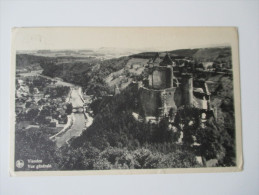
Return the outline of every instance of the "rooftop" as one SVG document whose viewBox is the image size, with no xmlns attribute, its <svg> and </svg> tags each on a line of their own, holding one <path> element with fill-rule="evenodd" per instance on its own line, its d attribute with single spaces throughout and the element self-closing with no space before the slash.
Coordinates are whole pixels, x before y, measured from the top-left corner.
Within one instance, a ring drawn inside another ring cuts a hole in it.
<svg viewBox="0 0 259 195">
<path fill-rule="evenodd" d="M 168 52 L 163 59 L 162 62 L 161 61 L 159 65 L 162 66 L 173 65 L 173 61 L 172 60 L 168 54 Z"/>
</svg>

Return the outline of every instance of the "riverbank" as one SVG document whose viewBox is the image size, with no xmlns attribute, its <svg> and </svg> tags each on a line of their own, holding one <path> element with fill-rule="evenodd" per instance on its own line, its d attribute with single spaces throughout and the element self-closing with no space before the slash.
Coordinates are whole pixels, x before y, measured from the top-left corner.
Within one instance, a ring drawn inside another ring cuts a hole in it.
<svg viewBox="0 0 259 195">
<path fill-rule="evenodd" d="M 58 133 L 54 136 L 57 146 L 58 147 L 60 147 L 68 143 L 71 138 L 80 136 L 82 133 L 84 131 L 89 127 L 91 126 L 93 122 L 93 118 L 85 111 L 87 109 L 83 109 L 83 112 L 79 112 L 79 113 L 76 112 L 71 114 L 72 117 L 69 118 L 72 120 L 69 120 L 66 126 L 68 128 L 65 128 Z M 68 102 L 72 104 L 72 107 L 80 107 L 84 108 L 85 104 L 85 102 L 82 95 L 82 88 L 78 86 L 72 86 L 69 95 L 69 100 Z"/>
<path fill-rule="evenodd" d="M 58 136 L 64 133 L 71 128 L 75 120 L 74 115 L 73 117 L 73 112 L 72 114 L 67 116 L 68 118 L 67 124 L 65 125 L 63 129 L 56 134 L 48 138 L 51 140 L 55 141 L 57 136 Z"/>
</svg>

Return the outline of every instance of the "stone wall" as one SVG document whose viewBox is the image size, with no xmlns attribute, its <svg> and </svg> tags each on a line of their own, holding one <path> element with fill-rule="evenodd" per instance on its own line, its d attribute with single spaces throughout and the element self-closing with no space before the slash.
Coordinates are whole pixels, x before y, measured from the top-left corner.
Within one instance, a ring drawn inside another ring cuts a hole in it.
<svg viewBox="0 0 259 195">
<path fill-rule="evenodd" d="M 154 70 L 153 73 L 153 88 L 156 89 L 163 89 L 167 87 L 166 71 L 167 70 Z"/>
<path fill-rule="evenodd" d="M 140 104 L 142 111 L 143 109 L 143 114 L 146 116 L 154 116 L 158 117 L 159 115 L 159 109 L 157 108 L 161 107 L 161 99 L 160 97 L 161 91 L 157 90 L 152 90 L 145 88 L 141 87 L 139 90 L 140 94 L 140 96 L 139 96 L 141 104 Z"/>
<path fill-rule="evenodd" d="M 172 68 L 164 67 L 155 67 L 152 71 L 150 75 L 149 76 L 149 87 L 151 88 L 160 90 L 161 89 L 170 88 L 172 86 L 173 78 L 173 70 L 170 69 Z"/>
<path fill-rule="evenodd" d="M 182 104 L 188 106 L 192 106 L 193 104 L 193 79 L 191 75 L 185 74 L 187 75 L 182 75 L 181 85 L 180 86 L 182 90 L 182 100 L 183 100 Z"/>
<path fill-rule="evenodd" d="M 169 89 L 162 90 L 160 96 L 161 96 L 161 100 L 163 109 L 163 115 L 168 115 L 171 108 L 172 109 L 174 113 L 175 112 L 177 111 L 177 107 L 175 103 L 175 94 L 176 88 L 167 88 Z"/>
<path fill-rule="evenodd" d="M 178 88 L 174 87 L 161 90 L 157 90 L 149 89 L 142 87 L 139 90 L 139 100 L 141 104 L 140 105 L 140 109 L 142 109 L 144 115 L 147 116 L 152 116 L 159 117 L 162 115 L 168 115 L 171 108 L 175 113 L 177 111 L 177 107 L 181 105 L 182 97 L 181 90 Z"/>
</svg>

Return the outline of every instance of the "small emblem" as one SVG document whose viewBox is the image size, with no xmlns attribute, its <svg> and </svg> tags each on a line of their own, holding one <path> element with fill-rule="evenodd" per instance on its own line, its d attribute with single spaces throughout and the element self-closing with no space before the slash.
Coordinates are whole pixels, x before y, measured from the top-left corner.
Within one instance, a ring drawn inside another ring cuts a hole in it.
<svg viewBox="0 0 259 195">
<path fill-rule="evenodd" d="M 24 161 L 22 160 L 17 160 L 16 163 L 16 167 L 19 168 L 23 168 L 24 164 Z"/>
</svg>

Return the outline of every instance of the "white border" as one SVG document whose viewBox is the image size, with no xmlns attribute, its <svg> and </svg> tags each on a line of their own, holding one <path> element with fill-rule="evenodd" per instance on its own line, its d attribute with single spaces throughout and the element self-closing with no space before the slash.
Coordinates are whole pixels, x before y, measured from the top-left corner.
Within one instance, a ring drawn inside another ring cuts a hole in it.
<svg viewBox="0 0 259 195">
<path fill-rule="evenodd" d="M 10 158 L 10 174 L 13 176 L 38 176 L 61 175 L 82 175 L 123 174 L 143 174 L 178 173 L 226 172 L 241 171 L 243 167 L 242 145 L 241 118 L 240 82 L 239 70 L 238 37 L 238 32 L 236 28 L 226 27 L 108 27 L 54 27 L 47 28 L 14 28 L 12 32 L 11 81 L 11 102 L 10 106 L 11 114 L 11 123 Z M 43 46 L 50 50 L 64 43 L 64 40 L 69 45 L 74 43 L 79 38 L 78 46 L 85 46 L 84 42 L 79 40 L 84 39 L 84 36 L 90 36 L 89 40 L 95 40 L 102 39 L 102 36 L 108 36 L 101 41 L 108 41 L 114 44 L 114 39 L 121 39 L 118 44 L 121 45 L 121 41 L 125 41 L 126 36 L 129 40 L 124 44 L 137 40 L 137 42 L 132 44 L 138 44 L 138 41 L 142 41 L 142 37 L 149 37 L 141 44 L 150 44 L 150 40 L 154 46 L 164 40 L 164 46 L 173 44 L 177 47 L 182 48 L 186 45 L 190 45 L 194 42 L 199 44 L 206 40 L 205 43 L 209 45 L 224 43 L 231 46 L 233 70 L 233 83 L 235 120 L 236 166 L 232 167 L 181 168 L 159 169 L 110 170 L 101 171 L 99 170 L 61 171 L 14 171 L 15 161 L 14 162 L 15 127 L 15 80 L 16 54 L 17 48 L 25 50 L 33 50 Z M 36 35 L 41 38 L 31 45 L 32 39 L 30 39 Z M 58 39 L 61 34 L 65 34 L 69 32 L 68 36 L 62 39 Z M 94 37 L 97 33 L 100 36 Z M 42 40 L 43 35 L 45 40 L 43 42 Z M 196 40 L 192 40 L 194 36 Z M 185 43 L 187 39 L 189 43 Z M 77 37 L 79 33 L 81 36 Z"/>
</svg>

